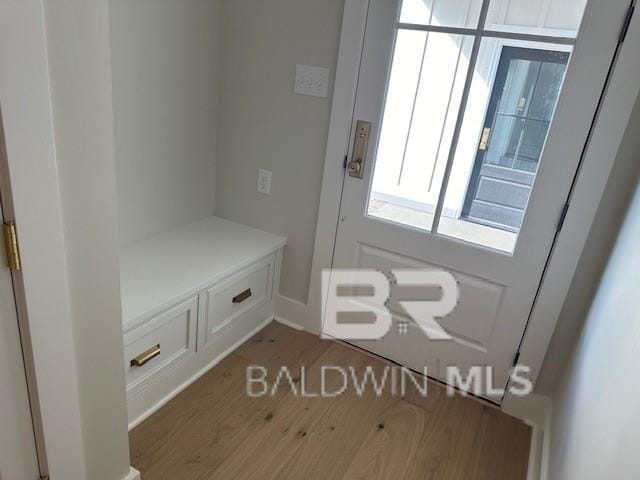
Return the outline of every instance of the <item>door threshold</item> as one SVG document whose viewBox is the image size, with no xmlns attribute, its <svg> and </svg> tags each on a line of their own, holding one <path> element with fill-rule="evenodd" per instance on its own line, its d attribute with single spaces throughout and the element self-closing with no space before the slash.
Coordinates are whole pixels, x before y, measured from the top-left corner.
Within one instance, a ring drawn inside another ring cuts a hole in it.
<svg viewBox="0 0 640 480">
<path fill-rule="evenodd" d="M 446 389 L 453 388 L 458 396 L 465 398 L 469 398 L 486 406 L 502 411 L 501 404 L 490 400 L 468 391 L 463 390 L 456 386 L 452 386 L 441 380 L 414 369 L 401 364 L 398 362 L 370 351 L 351 343 L 331 336 L 332 341 L 339 343 L 349 348 L 362 353 L 370 357 L 411 371 L 433 383 Z"/>
</svg>

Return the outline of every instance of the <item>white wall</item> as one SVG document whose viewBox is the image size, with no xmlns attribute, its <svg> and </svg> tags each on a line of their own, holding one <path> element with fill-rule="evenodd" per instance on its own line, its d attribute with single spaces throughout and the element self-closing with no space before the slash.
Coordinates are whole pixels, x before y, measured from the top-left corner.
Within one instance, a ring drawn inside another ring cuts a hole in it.
<svg viewBox="0 0 640 480">
<path fill-rule="evenodd" d="M 214 214 L 214 171 L 215 165 L 218 67 L 219 0 L 110 0 L 110 18 L 119 222 L 121 244 L 126 244 L 167 229 Z"/>
<path fill-rule="evenodd" d="M 640 284 L 637 279 L 640 268 L 640 251 L 637 246 L 640 233 L 640 187 L 636 193 L 593 303 L 584 328 L 554 398 L 549 479 L 558 480 L 598 480 L 608 478 L 627 480 L 640 478 L 640 463 L 636 460 L 640 441 L 640 386 L 637 381 L 640 376 Z M 636 136 L 640 133 L 637 123 L 632 127 Z M 636 158 L 640 153 L 638 148 Z"/>
<path fill-rule="evenodd" d="M 46 0 L 45 17 L 56 151 L 61 194 L 71 316 L 78 369 L 78 390 L 86 472 L 85 480 L 120 480 L 129 473 L 128 442 L 119 283 L 117 219 L 112 101 L 107 2 L 87 2 L 80 0 Z M 52 475 L 52 478 L 82 479 L 78 476 Z M 64 370 L 66 365 L 57 364 L 56 368 Z"/>
<path fill-rule="evenodd" d="M 216 169 L 216 215 L 286 236 L 288 242 L 285 252 L 280 290 L 285 295 L 306 303 L 330 109 L 330 100 L 293 94 L 294 69 L 296 63 L 329 67 L 333 84 L 343 6 L 343 0 L 222 0 L 221 28 L 218 149 Z M 272 195 L 268 196 L 255 192 L 258 167 L 273 171 Z"/>
</svg>

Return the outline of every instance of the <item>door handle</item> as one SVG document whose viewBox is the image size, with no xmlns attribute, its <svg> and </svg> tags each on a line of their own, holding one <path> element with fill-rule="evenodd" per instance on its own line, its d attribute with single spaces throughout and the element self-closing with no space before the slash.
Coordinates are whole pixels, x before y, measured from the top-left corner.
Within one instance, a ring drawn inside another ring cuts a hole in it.
<svg viewBox="0 0 640 480">
<path fill-rule="evenodd" d="M 356 177 L 361 178 L 360 174 L 362 169 L 362 159 L 356 159 L 358 160 L 353 160 L 349 162 L 348 167 L 348 171 L 350 175 Z"/>
<path fill-rule="evenodd" d="M 364 166 L 366 159 L 368 147 L 368 143 L 371 129 L 371 122 L 358 120 L 356 125 L 355 138 L 353 147 L 352 158 L 348 165 L 348 172 L 351 177 L 362 179 L 364 174 Z"/>
</svg>

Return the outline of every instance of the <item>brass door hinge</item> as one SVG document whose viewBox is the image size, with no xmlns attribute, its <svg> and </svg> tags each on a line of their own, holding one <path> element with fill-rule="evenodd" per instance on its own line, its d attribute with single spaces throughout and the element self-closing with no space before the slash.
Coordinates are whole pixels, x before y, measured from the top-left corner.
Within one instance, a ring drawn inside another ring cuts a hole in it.
<svg viewBox="0 0 640 480">
<path fill-rule="evenodd" d="M 17 271 L 21 271 L 21 262 L 19 246 L 17 238 L 16 227 L 15 222 L 7 222 L 3 224 L 3 229 L 5 245 L 6 254 L 8 265 L 11 270 Z"/>
</svg>

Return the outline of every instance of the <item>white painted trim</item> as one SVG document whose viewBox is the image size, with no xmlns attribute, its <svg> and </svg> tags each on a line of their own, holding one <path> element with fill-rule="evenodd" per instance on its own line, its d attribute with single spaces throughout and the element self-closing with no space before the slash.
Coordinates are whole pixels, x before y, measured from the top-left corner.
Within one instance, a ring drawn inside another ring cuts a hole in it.
<svg viewBox="0 0 640 480">
<path fill-rule="evenodd" d="M 548 456 L 550 435 L 549 434 L 552 405 L 551 399 L 545 396 L 536 394 L 532 394 L 526 397 L 516 397 L 508 403 L 503 405 L 502 410 L 506 413 L 517 418 L 521 419 L 532 428 L 532 432 L 528 467 L 527 480 L 536 480 L 547 479 L 541 475 L 547 471 L 545 467 Z"/>
<path fill-rule="evenodd" d="M 309 309 L 307 305 L 294 299 L 292 299 L 281 294 L 278 294 L 275 299 L 275 318 L 282 323 L 290 324 L 294 328 L 319 334 L 320 332 L 319 327 L 316 331 L 308 328 L 309 321 L 308 323 L 306 316 L 309 315 Z"/>
<path fill-rule="evenodd" d="M 521 419 L 530 425 L 543 429 L 551 403 L 551 400 L 547 397 L 536 393 L 523 397 L 514 397 L 518 400 L 510 402 L 506 409 L 503 405 L 503 411 L 507 414 L 517 418 Z"/>
<path fill-rule="evenodd" d="M 16 220 L 21 247 L 27 320 L 30 328 L 38 396 L 42 417 L 42 428 L 48 464 L 50 478 L 86 479 L 86 471 L 77 379 L 78 373 L 70 308 L 61 200 L 55 148 L 43 5 L 41 1 L 25 0 L 17 2 L 1 2 L 0 14 L 3 18 L 3 27 L 0 32 L 0 91 Z"/>
<path fill-rule="evenodd" d="M 141 475 L 139 471 L 132 467 L 130 467 L 129 473 L 122 479 L 125 480 L 141 480 Z"/>
<path fill-rule="evenodd" d="M 630 25 L 626 40 L 621 48 L 591 137 L 577 179 L 563 227 L 553 247 L 546 272 L 521 346 L 519 363 L 531 367 L 530 377 L 534 384 L 538 377 L 557 322 L 601 200 L 607 182 L 630 119 L 633 108 L 640 92 L 640 51 L 637 47 L 640 42 L 640 14 L 636 12 Z M 506 394 L 503 403 L 503 408 L 508 409 L 515 398 Z"/>
<path fill-rule="evenodd" d="M 547 271 L 543 278 L 539 297 L 534 306 L 528 328 L 522 342 L 520 363 L 531 366 L 531 379 L 535 386 L 548 347 L 601 197 L 640 87 L 640 51 L 633 46 L 640 44 L 640 15 L 635 15 L 618 61 L 609 91 L 605 98 L 598 123 L 590 141 L 563 228 L 552 251 Z M 307 306 L 303 309 L 280 297 L 276 307 L 276 315 L 299 325 L 309 332 L 319 333 L 321 304 L 320 281 L 322 269 L 331 267 L 344 175 L 341 161 L 348 150 L 349 136 L 369 0 L 345 0 L 344 11 L 324 169 Z M 506 394 L 502 408 L 507 411 L 518 410 L 510 405 L 514 397 Z M 588 21 L 589 7 L 584 18 Z"/>
<path fill-rule="evenodd" d="M 321 289 L 320 279 L 322 269 L 331 267 L 339 212 L 344 172 L 342 162 L 348 148 L 364 34 L 369 0 L 345 0 L 340 43 L 337 62 L 332 104 L 325 159 L 310 281 L 309 294 L 306 314 L 295 320 L 286 315 L 280 315 L 300 324 L 309 332 L 320 333 Z"/>
<path fill-rule="evenodd" d="M 551 445 L 552 421 L 553 409 L 553 405 L 551 402 L 548 406 L 546 413 L 543 433 L 541 458 L 540 463 L 540 480 L 548 480 L 549 476 L 549 468 Z"/>
<path fill-rule="evenodd" d="M 544 410 L 539 422 L 535 423 L 527 420 L 524 421 L 531 426 L 532 430 L 527 475 L 527 480 L 548 480 L 548 474 L 551 432 L 551 426 L 552 404 L 548 398 L 544 405 Z"/>
<path fill-rule="evenodd" d="M 300 331 L 305 331 L 303 327 L 298 324 L 291 321 L 286 318 L 278 316 L 274 316 L 274 320 L 279 323 L 295 330 Z"/>
<path fill-rule="evenodd" d="M 544 437 L 542 429 L 536 425 L 531 425 L 532 430 L 531 435 L 528 466 L 527 471 L 527 480 L 540 480 L 540 471 L 542 448 L 542 442 Z"/>
<path fill-rule="evenodd" d="M 273 321 L 273 316 L 269 317 L 217 356 L 209 363 L 173 390 L 159 401 L 128 424 L 129 431 L 139 425 L 145 420 L 165 405 L 199 378 L 229 355 L 240 346 L 271 322 Z"/>
</svg>

